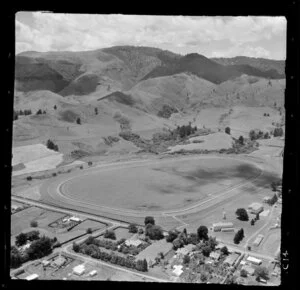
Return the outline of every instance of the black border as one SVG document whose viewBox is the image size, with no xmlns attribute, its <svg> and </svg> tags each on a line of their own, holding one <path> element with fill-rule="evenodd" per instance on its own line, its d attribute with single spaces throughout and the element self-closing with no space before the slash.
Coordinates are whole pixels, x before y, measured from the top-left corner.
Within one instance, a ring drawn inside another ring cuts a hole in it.
<svg viewBox="0 0 300 290">
<path fill-rule="evenodd" d="M 151 2 L 129 3 L 115 3 L 109 8 L 101 2 L 97 8 L 93 7 L 93 3 L 81 3 L 77 7 L 75 2 L 64 7 L 61 3 L 54 8 L 50 3 L 41 3 L 31 6 L 26 2 L 6 11 L 6 23 L 5 27 L 9 37 L 3 40 L 8 43 L 7 60 L 8 67 L 5 71 L 7 89 L 2 98 L 3 108 L 11 108 L 5 110 L 4 127 L 3 133 L 5 137 L 4 148 L 4 174 L 2 174 L 4 186 L 1 197 L 3 201 L 2 212 L 2 219 L 5 223 L 5 228 L 2 235 L 3 250 L 0 257 L 2 269 L 2 274 L 1 286 L 5 288 L 15 287 L 19 288 L 28 286 L 34 288 L 59 286 L 68 287 L 84 287 L 86 283 L 82 281 L 35 281 L 29 284 L 24 281 L 10 280 L 8 263 L 9 259 L 10 235 L 10 196 L 12 129 L 15 47 L 15 13 L 19 11 L 50 11 L 60 13 L 106 13 L 154 15 L 194 15 L 213 16 L 218 15 L 227 16 L 246 16 L 250 15 L 273 16 L 285 16 L 287 20 L 287 45 L 285 106 L 286 112 L 286 129 L 284 159 L 283 186 L 282 240 L 282 260 L 283 264 L 289 269 L 282 269 L 282 283 L 279 288 L 295 289 L 297 285 L 297 266 L 298 262 L 297 251 L 298 242 L 297 233 L 298 204 L 296 201 L 300 192 L 298 174 L 299 176 L 299 155 L 298 150 L 300 146 L 297 136 L 299 125 L 299 114 L 300 110 L 299 101 L 300 92 L 299 87 L 299 60 L 300 48 L 299 44 L 300 26 L 300 6 L 298 0 L 275 2 L 277 1 L 251 1 L 225 1 L 206 3 L 199 2 L 197 7 L 193 6 L 191 2 L 173 2 L 165 6 Z M 149 287 L 174 287 L 174 283 L 142 283 L 135 282 L 127 285 L 123 282 L 105 282 L 105 287 L 126 286 Z M 200 288 L 219 286 L 226 289 L 228 287 L 235 288 L 239 286 L 221 285 L 209 285 L 201 284 Z M 94 287 L 98 287 L 104 282 L 97 281 L 87 284 Z M 188 287 L 198 287 L 198 284 L 188 284 Z M 175 287 L 184 287 L 181 283 Z"/>
</svg>

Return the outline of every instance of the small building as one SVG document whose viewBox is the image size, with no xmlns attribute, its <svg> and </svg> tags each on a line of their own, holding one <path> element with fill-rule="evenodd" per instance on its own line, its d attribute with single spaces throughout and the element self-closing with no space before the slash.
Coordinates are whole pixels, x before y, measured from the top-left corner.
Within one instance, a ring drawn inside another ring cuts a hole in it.
<svg viewBox="0 0 300 290">
<path fill-rule="evenodd" d="M 250 255 L 247 259 L 248 262 L 250 262 L 255 265 L 260 265 L 262 262 L 262 260 L 256 258 L 251 256 Z"/>
<path fill-rule="evenodd" d="M 209 256 L 211 258 L 215 260 L 218 260 L 220 257 L 220 253 L 216 252 L 211 252 Z"/>
<path fill-rule="evenodd" d="M 49 264 L 50 266 L 50 261 L 46 260 L 44 260 L 41 262 L 44 267 L 48 266 Z"/>
<path fill-rule="evenodd" d="M 20 247 L 19 248 L 20 251 L 23 252 L 29 248 L 31 244 L 32 243 L 28 242 L 26 244 Z"/>
<path fill-rule="evenodd" d="M 264 210 L 264 206 L 263 208 L 262 204 L 258 203 L 253 203 L 248 206 L 248 211 L 249 209 L 250 213 L 254 214 L 258 214 Z"/>
<path fill-rule="evenodd" d="M 11 205 L 11 209 L 14 211 L 15 211 L 20 208 L 18 207 L 20 206 L 15 205 Z"/>
<path fill-rule="evenodd" d="M 182 271 L 183 266 L 181 265 L 175 265 L 173 266 L 174 270 L 172 272 L 178 277 L 183 273 L 183 269 Z"/>
<path fill-rule="evenodd" d="M 81 219 L 77 217 L 73 216 L 69 218 L 70 221 L 79 222 L 81 221 Z"/>
<path fill-rule="evenodd" d="M 97 272 L 96 270 L 92 270 L 89 274 L 89 276 L 93 277 L 94 276 L 98 273 Z"/>
<path fill-rule="evenodd" d="M 224 228 L 231 228 L 233 227 L 233 223 L 231 222 L 221 222 L 217 223 L 213 223 L 212 227 L 213 231 L 220 231 Z"/>
<path fill-rule="evenodd" d="M 247 273 L 247 274 L 251 276 L 254 275 L 255 269 L 248 265 L 244 265 L 242 268 L 243 271 L 244 269 Z"/>
<path fill-rule="evenodd" d="M 25 279 L 28 281 L 37 280 L 39 276 L 39 275 L 35 273 L 33 274 L 32 274 L 26 277 Z"/>
<path fill-rule="evenodd" d="M 82 265 L 78 265 L 73 268 L 73 273 L 79 276 L 80 276 L 85 272 L 85 268 L 84 264 L 80 264 Z"/>
</svg>

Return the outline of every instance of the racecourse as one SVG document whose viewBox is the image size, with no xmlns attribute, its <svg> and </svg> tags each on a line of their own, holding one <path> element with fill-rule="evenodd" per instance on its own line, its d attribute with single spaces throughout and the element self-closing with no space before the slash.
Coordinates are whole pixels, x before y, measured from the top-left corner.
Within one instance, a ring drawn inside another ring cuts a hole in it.
<svg viewBox="0 0 300 290">
<path fill-rule="evenodd" d="M 242 193 L 241 187 L 259 180 L 263 174 L 263 165 L 243 157 L 214 156 L 209 155 L 205 156 L 194 156 L 160 159 L 120 162 L 98 166 L 47 181 L 41 186 L 40 191 L 43 201 L 61 207 L 78 209 L 103 215 L 114 214 L 120 217 L 142 217 L 146 215 L 161 216 L 173 216 L 191 213 L 203 210 L 221 201 L 226 201 L 226 199 Z M 157 174 L 165 177 L 160 179 Z"/>
</svg>

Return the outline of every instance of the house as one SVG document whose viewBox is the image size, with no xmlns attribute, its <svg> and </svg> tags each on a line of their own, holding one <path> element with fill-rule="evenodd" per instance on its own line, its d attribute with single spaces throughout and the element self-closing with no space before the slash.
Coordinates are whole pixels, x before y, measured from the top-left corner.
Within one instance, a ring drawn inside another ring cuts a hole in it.
<svg viewBox="0 0 300 290">
<path fill-rule="evenodd" d="M 84 264 L 80 264 L 82 265 L 78 265 L 73 268 L 73 273 L 79 276 L 80 276 L 85 272 L 85 268 Z"/>
<path fill-rule="evenodd" d="M 249 209 L 250 213 L 254 214 L 258 214 L 264 210 L 263 206 L 261 205 L 263 204 L 257 203 L 253 203 L 248 206 L 248 211 Z"/>
<path fill-rule="evenodd" d="M 251 276 L 254 275 L 255 269 L 248 265 L 244 265 L 242 268 L 243 271 L 244 269 L 247 273 L 247 274 Z"/>
<path fill-rule="evenodd" d="M 220 231 L 224 228 L 231 228 L 233 227 L 233 223 L 231 222 L 221 222 L 217 223 L 214 223 L 212 226 L 213 231 Z"/>
<path fill-rule="evenodd" d="M 262 263 L 262 260 L 256 258 L 251 256 L 250 255 L 247 259 L 247 261 L 251 262 L 252 264 L 259 265 Z"/>
<path fill-rule="evenodd" d="M 96 270 L 92 270 L 89 274 L 90 277 L 91 275 L 91 277 L 96 275 L 97 273 L 97 271 Z"/>
<path fill-rule="evenodd" d="M 231 253 L 233 254 L 228 255 L 225 260 L 224 263 L 226 263 L 231 266 L 233 265 L 239 256 L 239 254 L 235 253 Z"/>
<path fill-rule="evenodd" d="M 183 247 L 176 250 L 176 254 L 178 255 L 182 255 L 183 256 L 188 254 L 193 250 L 195 246 L 193 244 L 190 244 L 186 245 Z"/>
<path fill-rule="evenodd" d="M 63 266 L 65 264 L 66 260 L 63 256 L 59 256 L 58 258 L 53 261 L 53 265 L 59 267 Z"/>
<path fill-rule="evenodd" d="M 28 281 L 37 280 L 39 276 L 39 275 L 35 273 L 33 274 L 32 274 L 26 277 L 25 279 Z"/>
<path fill-rule="evenodd" d="M 135 240 L 131 239 L 128 239 L 125 241 L 125 245 L 128 246 L 128 247 L 132 245 L 133 246 L 137 247 L 143 243 L 141 240 L 137 239 Z"/>
<path fill-rule="evenodd" d="M 215 260 L 218 260 L 220 257 L 220 253 L 216 252 L 211 252 L 209 256 L 211 258 Z"/>
<path fill-rule="evenodd" d="M 183 273 L 183 269 L 182 271 L 183 266 L 181 265 L 175 265 L 173 266 L 174 270 L 172 272 L 178 277 Z"/>
</svg>

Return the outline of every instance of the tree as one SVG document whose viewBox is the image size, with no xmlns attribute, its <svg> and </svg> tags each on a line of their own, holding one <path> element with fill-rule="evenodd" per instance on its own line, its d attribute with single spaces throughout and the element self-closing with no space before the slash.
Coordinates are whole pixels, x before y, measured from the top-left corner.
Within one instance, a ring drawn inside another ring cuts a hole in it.
<svg viewBox="0 0 300 290">
<path fill-rule="evenodd" d="M 145 225 L 150 224 L 155 225 L 155 221 L 153 217 L 151 216 L 146 216 L 145 219 L 144 223 Z"/>
<path fill-rule="evenodd" d="M 138 229 L 138 234 L 140 234 L 140 235 L 144 233 L 144 230 L 141 228 Z"/>
<path fill-rule="evenodd" d="M 27 235 L 24 233 L 20 233 L 20 234 L 16 236 L 15 241 L 16 246 L 20 247 L 21 246 L 25 244 L 26 244 L 27 240 Z"/>
<path fill-rule="evenodd" d="M 76 119 L 76 123 L 80 125 L 81 123 L 81 119 L 79 117 Z"/>
<path fill-rule="evenodd" d="M 54 110 L 58 109 L 57 108 L 56 104 L 55 106 L 54 104 Z"/>
<path fill-rule="evenodd" d="M 209 246 L 212 251 L 215 250 L 216 246 L 217 246 L 218 242 L 217 242 L 215 237 L 211 237 L 211 235 L 209 238 L 205 243 Z"/>
<path fill-rule="evenodd" d="M 236 211 L 237 218 L 241 220 L 242 221 L 248 221 L 249 219 L 249 217 L 247 211 L 243 208 L 238 208 Z"/>
<path fill-rule="evenodd" d="M 262 266 L 258 266 L 255 270 L 254 274 L 259 281 L 259 279 L 263 279 L 267 280 L 269 279 L 268 274 L 269 274 L 267 268 Z"/>
<path fill-rule="evenodd" d="M 207 245 L 203 247 L 202 250 L 202 254 L 207 257 L 209 256 L 212 251 L 211 247 Z"/>
<path fill-rule="evenodd" d="M 241 135 L 238 140 L 238 141 L 240 145 L 244 145 L 244 137 Z"/>
<path fill-rule="evenodd" d="M 179 233 L 177 230 L 171 230 L 167 233 L 169 234 L 166 236 L 166 241 L 168 242 L 172 242 L 178 237 Z"/>
<path fill-rule="evenodd" d="M 230 135 L 230 130 L 231 132 L 230 127 L 226 127 L 225 129 L 225 133 Z"/>
<path fill-rule="evenodd" d="M 30 222 L 30 226 L 33 227 L 38 227 L 38 222 L 34 220 Z"/>
<path fill-rule="evenodd" d="M 47 148 L 51 150 L 58 151 L 58 146 L 51 140 L 49 138 L 46 144 Z"/>
<path fill-rule="evenodd" d="M 106 238 L 115 240 L 116 238 L 115 232 L 112 230 L 106 230 L 104 234 L 104 238 Z"/>
<path fill-rule="evenodd" d="M 252 141 L 257 139 L 256 136 L 256 134 L 254 130 L 250 130 L 249 135 L 250 140 Z"/>
<path fill-rule="evenodd" d="M 52 250 L 52 246 L 50 238 L 43 236 L 43 237 L 31 243 L 31 244 L 27 252 L 30 259 L 35 259 L 43 257 L 47 255 L 51 254 Z"/>
<path fill-rule="evenodd" d="M 42 110 L 40 108 L 36 113 L 36 115 L 38 115 L 42 114 Z"/>
<path fill-rule="evenodd" d="M 92 233 L 92 229 L 90 228 L 89 227 L 86 231 L 87 234 L 91 234 Z"/>
<path fill-rule="evenodd" d="M 198 235 L 196 233 L 193 233 L 189 234 L 188 238 L 188 242 L 189 244 L 193 244 L 195 245 L 199 242 Z"/>
<path fill-rule="evenodd" d="M 269 132 L 266 132 L 264 135 L 264 139 L 269 139 L 270 137 Z"/>
<path fill-rule="evenodd" d="M 22 262 L 22 258 L 20 253 L 18 249 L 17 248 L 13 246 L 12 248 L 11 246 L 10 259 L 10 264 L 11 268 L 19 268 L 17 267 L 21 266 Z"/>
<path fill-rule="evenodd" d="M 187 253 L 185 256 L 184 254 L 183 261 L 184 264 L 189 264 L 190 260 L 190 257 Z"/>
<path fill-rule="evenodd" d="M 242 228 L 235 234 L 234 238 L 234 242 L 235 244 L 239 244 L 240 242 L 244 237 L 244 231 Z"/>
<path fill-rule="evenodd" d="M 160 226 L 149 224 L 147 224 L 146 231 L 145 235 L 149 237 L 152 240 L 159 240 L 163 238 L 164 237 L 162 229 Z"/>
<path fill-rule="evenodd" d="M 98 116 L 98 110 L 97 106 L 94 110 L 96 116 L 97 114 Z"/>
<path fill-rule="evenodd" d="M 228 248 L 225 246 L 223 246 L 220 250 L 223 255 L 228 255 L 229 253 Z"/>
<path fill-rule="evenodd" d="M 186 128 L 184 124 L 182 127 L 181 125 L 179 132 L 180 138 L 184 138 L 187 134 L 186 133 Z"/>
<path fill-rule="evenodd" d="M 40 234 L 39 231 L 33 230 L 35 231 L 31 231 L 27 233 L 26 234 L 27 240 L 31 241 L 38 240 L 40 238 L 39 235 Z"/>
<path fill-rule="evenodd" d="M 257 213 L 256 216 L 256 220 L 259 220 L 259 213 Z"/>
<path fill-rule="evenodd" d="M 252 218 L 250 223 L 252 227 L 255 223 L 254 219 L 253 220 Z"/>
<path fill-rule="evenodd" d="M 283 129 L 280 127 L 274 129 L 274 134 L 273 132 L 274 137 L 278 137 L 283 136 Z"/>
<path fill-rule="evenodd" d="M 77 243 L 73 242 L 73 247 L 72 248 L 75 253 L 78 253 L 80 249 L 80 247 Z"/>
<path fill-rule="evenodd" d="M 205 226 L 201 225 L 197 230 L 197 232 L 199 240 L 208 240 L 208 228 Z"/>
<path fill-rule="evenodd" d="M 240 274 L 240 276 L 246 278 L 247 276 L 247 271 L 245 269 L 241 269 Z"/>
<path fill-rule="evenodd" d="M 128 227 L 130 233 L 137 233 L 138 231 L 138 229 L 136 225 L 134 224 L 130 224 Z"/>
</svg>

